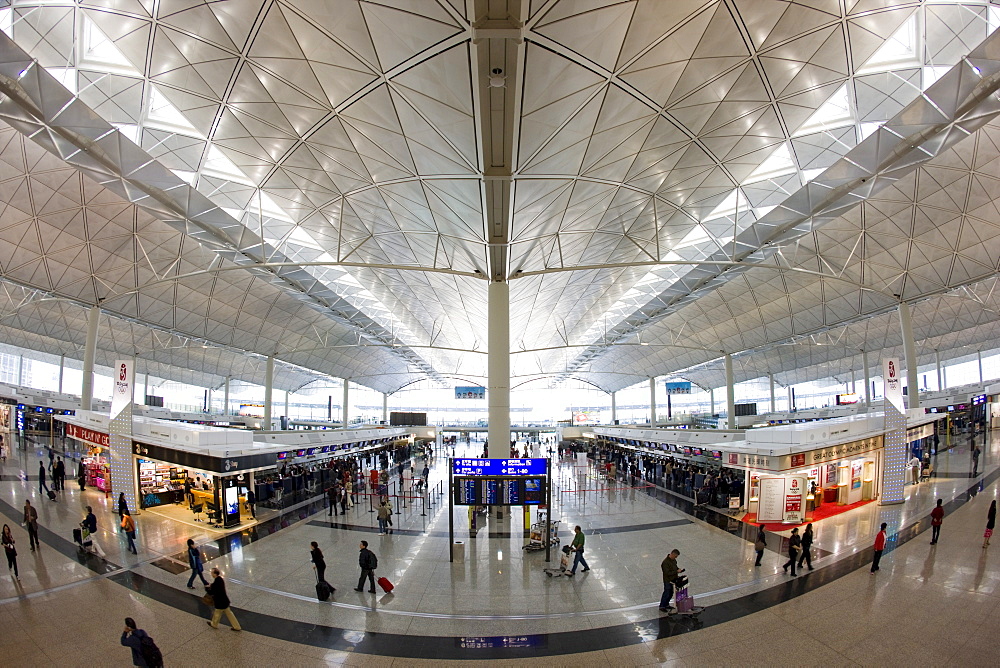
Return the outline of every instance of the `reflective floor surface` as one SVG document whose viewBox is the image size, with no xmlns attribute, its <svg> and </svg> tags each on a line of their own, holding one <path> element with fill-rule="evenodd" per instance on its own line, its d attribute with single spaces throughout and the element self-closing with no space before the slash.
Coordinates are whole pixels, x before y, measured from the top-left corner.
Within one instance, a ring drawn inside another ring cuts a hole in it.
<svg viewBox="0 0 1000 668">
<path fill-rule="evenodd" d="M 546 578 L 544 551 L 526 552 L 522 514 L 470 530 L 466 509 L 455 508 L 456 539 L 464 542 L 464 557 L 448 563 L 448 498 L 432 493 L 430 504 L 397 498 L 393 535 L 381 535 L 366 501 L 342 515 L 330 516 L 321 499 L 262 516 L 258 525 L 227 535 L 149 511 L 137 516 L 139 555 L 130 555 L 116 526 L 113 499 L 71 483 L 54 503 L 40 496 L 34 477 L 44 442 L 15 453 L 0 470 L 0 510 L 17 540 L 20 581 L 0 574 L 0 643 L 6 663 L 21 665 L 130 665 L 129 651 L 118 643 L 124 616 L 131 616 L 157 640 L 168 665 L 319 665 L 331 663 L 415 665 L 425 661 L 543 661 L 557 665 L 650 665 L 668 663 L 699 665 L 892 665 L 993 664 L 986 639 L 1000 630 L 996 610 L 1000 557 L 981 547 L 987 508 L 998 492 L 998 442 L 985 451 L 982 475 L 971 479 L 968 446 L 964 440 L 938 458 L 939 478 L 908 488 L 906 504 L 883 507 L 870 504 L 816 524 L 816 569 L 793 578 L 782 571 L 781 535 L 771 535 L 762 567 L 753 567 L 753 546 L 742 523 L 641 483 L 609 484 L 591 470 L 559 462 L 552 499 L 563 545 L 571 540 L 575 523 L 584 527 L 590 571 L 563 578 Z M 238 634 L 205 626 L 210 611 L 186 585 L 190 573 L 183 553 L 185 540 L 192 537 L 226 577 L 235 612 L 245 632 Z M 668 551 L 679 548 L 697 603 L 707 608 L 698 619 L 662 616 L 656 608 L 662 587 L 659 564 Z M 377 573 L 396 584 L 393 594 L 356 592 L 358 543 L 367 539 L 380 560 Z M 104 558 L 80 552 L 70 538 L 87 505 L 94 506 Z M 315 539 L 326 554 L 326 578 L 337 590 L 329 603 L 317 602 L 308 544 Z M 892 538 L 879 573 L 870 574 L 871 544 L 879 523 L 888 522 Z M 32 553 L 21 518 L 25 498 L 38 507 L 42 546 Z M 944 498 L 948 509 L 939 544 L 931 547 L 928 515 L 936 498 Z M 430 488 L 443 490 L 447 459 L 433 460 Z M 474 442 L 466 453 L 460 446 L 457 455 L 478 453 L 482 445 Z"/>
</svg>

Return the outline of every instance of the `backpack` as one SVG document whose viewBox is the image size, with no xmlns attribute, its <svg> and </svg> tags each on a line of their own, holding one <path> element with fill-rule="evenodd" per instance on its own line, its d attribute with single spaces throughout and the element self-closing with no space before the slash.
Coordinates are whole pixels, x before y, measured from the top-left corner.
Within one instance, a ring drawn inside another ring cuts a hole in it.
<svg viewBox="0 0 1000 668">
<path fill-rule="evenodd" d="M 151 637 L 148 634 L 140 640 L 140 653 L 147 666 L 151 668 L 159 668 L 163 666 L 163 660 L 162 653 Z"/>
</svg>

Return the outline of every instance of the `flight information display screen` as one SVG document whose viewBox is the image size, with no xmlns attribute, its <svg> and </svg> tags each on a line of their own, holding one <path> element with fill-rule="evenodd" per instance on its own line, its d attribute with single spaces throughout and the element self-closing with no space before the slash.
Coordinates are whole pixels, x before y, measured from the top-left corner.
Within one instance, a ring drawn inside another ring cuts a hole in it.
<svg viewBox="0 0 1000 668">
<path fill-rule="evenodd" d="M 485 459 L 457 458 L 452 460 L 453 466 L 453 475 L 460 476 L 546 476 L 548 459 L 542 458 L 512 459 Z"/>
<path fill-rule="evenodd" d="M 454 480 L 454 505 L 498 506 L 537 505 L 544 503 L 546 487 L 544 477 L 513 478 L 501 478 L 459 477 Z"/>
</svg>

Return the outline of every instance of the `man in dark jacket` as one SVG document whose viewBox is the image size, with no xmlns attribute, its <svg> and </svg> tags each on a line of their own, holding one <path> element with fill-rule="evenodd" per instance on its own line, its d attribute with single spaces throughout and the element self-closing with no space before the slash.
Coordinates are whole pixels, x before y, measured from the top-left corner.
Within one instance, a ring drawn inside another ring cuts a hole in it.
<svg viewBox="0 0 1000 668">
<path fill-rule="evenodd" d="M 43 489 L 47 492 L 49 491 L 49 487 L 46 483 L 46 472 L 45 467 L 43 462 L 39 462 L 39 494 L 42 494 Z"/>
<path fill-rule="evenodd" d="M 336 513 L 339 515 L 339 512 L 336 507 L 339 499 L 339 484 L 335 484 L 328 488 L 327 493 L 328 501 L 329 505 L 328 516 L 331 516 Z"/>
<path fill-rule="evenodd" d="M 232 631 L 241 631 L 242 629 L 237 620 L 230 607 L 231 603 L 226 591 L 225 584 L 221 571 L 217 568 L 212 568 L 211 573 L 214 579 L 212 583 L 206 588 L 206 592 L 212 597 L 214 610 L 211 621 L 206 622 L 213 628 L 217 628 L 223 614 L 225 614 L 230 623 Z"/>
<path fill-rule="evenodd" d="M 670 601 L 674 592 L 674 583 L 678 576 L 684 570 L 678 568 L 676 560 L 680 553 L 679 550 L 673 549 L 661 563 L 661 569 L 664 587 L 659 606 L 659 610 L 663 612 L 669 612 L 672 608 Z"/>
<path fill-rule="evenodd" d="M 149 667 L 149 665 L 143 656 L 141 649 L 143 639 L 149 636 L 144 630 L 136 628 L 136 622 L 130 617 L 125 619 L 125 626 L 121 638 L 121 645 L 131 648 L 133 666 Z"/>
<path fill-rule="evenodd" d="M 374 571 L 377 567 L 377 558 L 375 554 L 369 550 L 367 541 L 361 541 L 360 546 L 359 561 L 359 565 L 361 569 L 361 575 L 359 579 L 358 585 L 354 590 L 359 592 L 363 591 L 364 582 L 367 578 L 370 583 L 369 593 L 375 593 L 375 588 Z"/>
</svg>

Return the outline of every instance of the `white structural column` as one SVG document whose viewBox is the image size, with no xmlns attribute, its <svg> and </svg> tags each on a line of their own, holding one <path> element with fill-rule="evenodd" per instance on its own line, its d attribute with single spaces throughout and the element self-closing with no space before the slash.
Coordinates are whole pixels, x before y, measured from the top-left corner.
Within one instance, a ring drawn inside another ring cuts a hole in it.
<svg viewBox="0 0 1000 668">
<path fill-rule="evenodd" d="M 388 393 L 383 393 L 382 419 L 382 423 L 388 424 Z"/>
<path fill-rule="evenodd" d="M 148 369 L 144 377 L 144 385 L 143 402 L 141 403 L 145 404 L 145 397 L 150 394 L 150 384 L 149 380 L 150 376 L 149 376 Z"/>
<path fill-rule="evenodd" d="M 229 408 L 230 388 L 231 376 L 226 376 L 224 384 L 224 394 L 223 415 L 229 415 Z M 147 379 L 148 381 L 148 374 Z"/>
<path fill-rule="evenodd" d="M 900 302 L 899 313 L 907 377 L 907 397 L 906 404 L 907 408 L 919 408 L 919 391 L 917 367 L 917 359 L 913 334 L 911 317 L 909 305 L 905 302 Z"/>
<path fill-rule="evenodd" d="M 58 392 L 61 394 L 63 391 L 63 385 L 65 362 L 65 356 L 60 354 L 60 360 L 58 382 Z"/>
<path fill-rule="evenodd" d="M 491 281 L 488 290 L 488 422 L 489 454 L 491 458 L 510 458 L 510 358 L 509 335 L 509 284 L 504 281 Z"/>
<path fill-rule="evenodd" d="M 610 392 L 611 402 L 611 424 L 617 424 L 616 403 L 616 392 Z"/>
<path fill-rule="evenodd" d="M 24 356 L 20 355 L 18 359 L 18 363 L 17 384 L 20 388 L 24 386 Z"/>
<path fill-rule="evenodd" d="M 851 394 L 856 394 L 856 372 L 852 367 L 851 372 L 851 388 L 850 390 Z"/>
<path fill-rule="evenodd" d="M 726 353 L 724 358 L 725 366 L 726 388 L 727 418 L 727 425 L 729 429 L 736 429 L 735 402 L 734 378 L 731 354 Z"/>
<path fill-rule="evenodd" d="M 979 378 L 979 382 L 982 383 L 984 382 L 983 371 L 982 359 L 981 352 L 977 350 L 977 357 Z"/>
<path fill-rule="evenodd" d="M 348 424 L 349 416 L 348 405 L 349 407 L 349 389 L 350 379 L 345 377 L 343 381 L 342 410 L 342 424 L 345 428 Z"/>
<path fill-rule="evenodd" d="M 709 389 L 710 399 L 710 415 L 715 416 L 715 399 L 714 388 Z"/>
<path fill-rule="evenodd" d="M 775 382 L 773 373 L 769 373 L 768 376 L 769 380 L 770 400 L 770 412 L 776 412 L 775 387 Z"/>
<path fill-rule="evenodd" d="M 870 369 L 869 367 L 868 354 L 866 350 L 862 350 L 862 361 L 864 369 L 865 401 L 866 409 L 870 409 L 872 401 L 871 390 Z"/>
<path fill-rule="evenodd" d="M 650 424 L 651 427 L 656 427 L 656 413 L 657 409 L 655 391 L 655 378 L 650 377 L 649 382 L 650 400 L 649 404 Z"/>
<path fill-rule="evenodd" d="M 273 355 L 267 358 L 265 373 L 264 415 L 263 422 L 263 430 L 271 430 L 272 426 L 271 420 L 272 418 L 272 401 L 273 387 L 274 359 Z"/>
<path fill-rule="evenodd" d="M 284 415 L 288 420 L 289 416 L 289 397 L 290 393 L 287 389 L 285 392 L 285 398 Z"/>
<path fill-rule="evenodd" d="M 934 349 L 935 357 L 935 363 L 937 379 L 937 389 L 940 390 L 946 389 L 944 387 L 941 363 L 939 349 Z"/>
<path fill-rule="evenodd" d="M 93 392 L 94 368 L 96 353 L 96 347 L 100 317 L 100 307 L 95 305 L 91 307 L 88 316 L 88 326 L 84 352 L 81 394 L 81 409 L 86 410 L 92 410 L 93 404 Z"/>
</svg>

